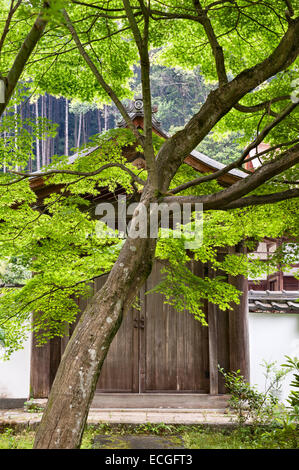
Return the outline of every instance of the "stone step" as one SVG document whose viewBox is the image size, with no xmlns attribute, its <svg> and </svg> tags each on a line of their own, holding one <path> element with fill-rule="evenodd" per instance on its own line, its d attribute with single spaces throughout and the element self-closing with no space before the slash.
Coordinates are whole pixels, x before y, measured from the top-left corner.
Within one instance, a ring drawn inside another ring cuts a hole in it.
<svg viewBox="0 0 299 470">
<path fill-rule="evenodd" d="M 128 409 L 133 408 L 138 409 L 142 408 L 185 409 L 225 409 L 228 405 L 228 395 L 193 394 L 155 393 L 144 393 L 140 394 L 128 393 L 96 393 L 92 402 L 91 408 L 105 409 L 122 408 Z"/>
</svg>

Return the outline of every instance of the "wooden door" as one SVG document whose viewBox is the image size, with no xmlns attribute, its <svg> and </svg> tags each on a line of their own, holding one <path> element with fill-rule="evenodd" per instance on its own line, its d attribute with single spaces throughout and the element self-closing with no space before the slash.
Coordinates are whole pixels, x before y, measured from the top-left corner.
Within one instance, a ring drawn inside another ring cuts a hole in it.
<svg viewBox="0 0 299 470">
<path fill-rule="evenodd" d="M 164 296 L 154 293 L 145 295 L 145 293 L 157 284 L 161 278 L 160 272 L 162 265 L 155 261 L 152 272 L 140 294 L 140 310 L 132 309 L 125 317 L 121 326 L 111 345 L 103 366 L 97 388 L 97 392 L 131 392 L 135 393 L 154 392 L 174 393 L 185 392 L 196 392 L 209 393 L 209 385 L 208 328 L 204 327 L 187 312 L 179 313 L 172 307 L 164 303 Z M 96 288 L 101 287 L 100 282 Z"/>
<path fill-rule="evenodd" d="M 144 375 L 143 392 L 209 392 L 208 328 L 203 326 L 188 312 L 178 312 L 171 306 L 165 303 L 163 294 L 152 293 L 143 296 L 144 307 L 141 311 L 145 318 L 145 328 L 141 332 L 141 360 L 143 365 Z M 157 261 L 146 284 L 147 291 L 153 288 L 161 277 L 160 271 L 163 266 Z"/>
</svg>

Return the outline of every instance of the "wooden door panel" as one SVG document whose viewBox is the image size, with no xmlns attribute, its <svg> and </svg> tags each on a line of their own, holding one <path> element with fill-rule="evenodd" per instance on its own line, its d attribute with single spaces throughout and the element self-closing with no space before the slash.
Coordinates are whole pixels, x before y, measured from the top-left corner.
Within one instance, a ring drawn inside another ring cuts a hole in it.
<svg viewBox="0 0 299 470">
<path fill-rule="evenodd" d="M 150 294 L 144 295 L 144 291 L 151 290 L 161 279 L 161 272 L 162 264 L 155 261 L 152 272 L 140 294 L 141 306 L 140 311 L 131 309 L 124 319 L 120 328 L 111 345 L 103 366 L 97 386 L 97 392 L 121 392 L 125 393 L 164 392 L 188 392 L 209 393 L 209 340 L 208 327 L 204 327 L 187 312 L 178 313 L 172 306 L 164 303 L 164 296 L 160 294 Z M 105 277 L 97 279 L 95 289 L 99 290 L 105 281 Z M 196 274 L 201 275 L 200 270 L 197 265 L 193 268 Z"/>
<path fill-rule="evenodd" d="M 161 391 L 184 392 L 190 391 L 208 392 L 209 388 L 208 371 L 208 328 L 204 327 L 187 312 L 179 313 L 172 307 L 164 303 L 164 297 L 159 294 L 147 294 L 145 298 L 145 329 L 144 333 L 145 349 L 145 362 L 146 366 L 145 377 L 145 392 Z M 146 290 L 153 288 L 161 278 L 160 270 L 163 266 L 156 261 L 150 277 L 147 281 Z"/>
<path fill-rule="evenodd" d="M 190 313 L 186 312 L 180 314 L 176 312 L 171 312 L 177 314 L 178 332 L 177 343 L 178 357 L 177 361 L 178 369 L 178 390 L 191 391 L 200 391 L 205 392 L 209 390 L 209 383 L 208 374 L 209 370 L 208 349 L 208 328 L 201 325 Z"/>
<path fill-rule="evenodd" d="M 97 391 L 108 392 L 138 392 L 138 380 L 137 376 L 138 372 L 138 354 L 135 343 L 137 331 L 134 327 L 134 319 L 136 314 L 132 308 L 124 318 L 121 326 L 117 334 L 114 338 L 109 349 L 108 353 L 103 365 L 97 386 Z"/>
<path fill-rule="evenodd" d="M 138 330 L 135 326 L 135 318 L 139 315 L 135 309 L 131 309 L 124 318 L 121 326 L 118 332 L 112 342 L 102 368 L 98 383 L 96 388 L 97 392 L 122 392 L 126 393 L 133 392 L 138 392 Z M 97 279 L 96 289 L 99 290 L 106 279 Z"/>
</svg>

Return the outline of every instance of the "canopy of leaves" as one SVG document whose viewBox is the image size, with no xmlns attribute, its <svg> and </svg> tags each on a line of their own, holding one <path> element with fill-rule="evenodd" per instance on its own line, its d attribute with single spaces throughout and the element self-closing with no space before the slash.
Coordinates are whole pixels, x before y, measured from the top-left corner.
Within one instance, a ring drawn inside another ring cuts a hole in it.
<svg viewBox="0 0 299 470">
<path fill-rule="evenodd" d="M 124 159 L 123 148 L 135 144 L 135 137 L 126 129 L 112 131 L 95 137 L 91 145 L 96 148 L 90 153 L 81 152 L 71 165 L 73 171 L 89 173 L 112 162 L 118 165 L 88 176 L 62 173 L 70 168 L 68 157 L 56 157 L 47 170 L 55 169 L 63 172 L 44 179 L 46 184 L 62 185 L 63 190 L 49 195 L 40 204 L 27 178 L 13 176 L 11 169 L 25 166 L 29 153 L 33 158 L 34 139 L 53 135 L 54 128 L 46 121 L 21 120 L 8 109 L 1 123 L 0 164 L 11 172 L 0 174 L 0 236 L 1 258 L 6 266 L 21 264 L 25 271 L 17 275 L 24 287 L 2 289 L 0 301 L 1 342 L 5 342 L 7 356 L 21 345 L 28 331 L 31 312 L 35 312 L 33 326 L 42 343 L 55 335 L 63 335 L 66 323 L 73 323 L 78 312 L 78 297 L 91 295 L 95 278 L 109 272 L 117 257 L 124 240 L 109 234 L 97 236 L 97 223 L 92 216 L 91 200 L 100 196 L 103 188 L 113 191 L 120 186 L 128 195 L 138 193 L 143 185 L 132 181 L 132 174 L 145 180 L 146 172 L 141 173 Z M 83 112 L 95 103 L 111 103 L 110 98 L 80 54 L 65 24 L 62 8 L 68 11 L 81 43 L 106 81 L 120 100 L 133 97 L 132 83 L 139 58 L 136 42 L 120 0 L 93 2 L 54 0 L 46 10 L 48 24 L 21 77 L 28 82 L 32 93 L 46 92 L 76 100 L 72 108 L 73 113 Z M 219 247 L 233 247 L 243 240 L 250 248 L 264 237 L 296 237 L 299 224 L 298 199 L 271 205 L 234 210 L 206 212 L 204 216 L 203 245 L 186 252 L 183 238 L 177 239 L 172 232 L 159 240 L 156 256 L 166 262 L 164 279 L 154 290 L 164 293 L 167 301 L 181 311 L 188 311 L 204 324 L 203 301 L 212 301 L 224 310 L 238 300 L 239 292 L 227 282 L 227 276 L 241 274 L 255 276 L 276 265 L 277 255 L 265 265 L 245 255 L 228 254 L 221 259 L 217 256 Z M 202 24 L 197 20 L 193 0 L 173 0 L 171 4 L 152 0 L 149 27 L 150 61 L 158 67 L 152 78 L 157 99 L 171 74 L 172 81 L 182 78 L 179 69 L 187 69 L 190 73 L 179 88 L 182 98 L 177 111 L 180 126 L 203 106 L 208 93 L 216 87 L 218 80 L 213 53 Z M 206 0 L 201 4 L 207 11 L 223 53 L 229 79 L 266 58 L 278 44 L 288 26 L 285 14 L 286 3 L 282 0 L 254 2 L 247 0 L 224 1 L 210 3 Z M 242 106 L 251 107 L 270 99 L 272 104 L 248 115 L 234 108 L 224 116 L 213 129 L 212 139 L 224 141 L 232 136 L 245 146 L 290 103 L 290 96 L 294 97 L 294 83 L 299 63 L 294 62 L 291 66 L 246 95 L 241 101 Z M 42 6 L 38 0 L 21 3 L 12 20 L 0 53 L 0 72 L 5 76 Z M 266 136 L 265 141 L 278 147 L 264 157 L 264 161 L 276 158 L 280 146 L 286 149 L 292 145 L 288 143 L 298 138 L 298 111 L 294 110 Z M 286 183 L 292 188 L 298 180 L 298 167 L 294 167 L 261 186 L 254 194 L 267 194 L 284 190 Z M 180 194 L 211 194 L 223 190 L 214 180 L 191 188 Z M 170 189 L 199 175 L 189 167 L 183 164 L 173 179 Z M 200 278 L 192 272 L 193 259 L 206 263 L 215 276 L 213 280 L 208 276 Z M 138 26 L 145 25 L 138 1 L 131 1 Z M 280 264 L 289 265 L 292 260 L 289 253 L 280 250 Z M 4 20 L 8 14 L 11 5 L 7 0 L 0 0 Z M 169 105 L 161 102 L 160 115 L 168 115 L 172 100 L 170 91 Z M 154 151 L 156 155 L 161 145 L 161 139 L 154 138 Z M 161 66 L 171 66 L 173 72 L 163 75 Z M 230 162 L 232 156 L 226 153 L 225 159 Z M 236 145 L 235 154 L 242 153 Z M 4 271 L 2 278 L 7 285 Z"/>
</svg>

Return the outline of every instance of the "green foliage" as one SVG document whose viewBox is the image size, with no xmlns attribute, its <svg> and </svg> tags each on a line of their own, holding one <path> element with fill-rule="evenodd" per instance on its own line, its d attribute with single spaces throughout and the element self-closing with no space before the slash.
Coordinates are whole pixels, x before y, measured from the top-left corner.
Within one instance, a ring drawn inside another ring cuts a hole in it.
<svg viewBox="0 0 299 470">
<path fill-rule="evenodd" d="M 12 428 L 5 428 L 3 433 L 0 434 L 0 449 L 31 449 L 33 446 L 34 436 L 34 432 L 30 430 L 25 430 L 20 433 L 16 433 Z"/>
<path fill-rule="evenodd" d="M 20 256 L 18 257 L 12 257 L 8 259 L 2 261 L 2 264 L 0 261 L 0 283 L 5 286 L 10 285 L 16 285 L 24 283 L 25 280 L 31 278 L 31 273 L 26 267 L 27 261 L 26 256 Z"/>
<path fill-rule="evenodd" d="M 4 283 L 20 281 L 25 284 L 22 288 L 2 289 L 0 301 L 0 326 L 7 355 L 20 347 L 30 328 L 31 311 L 35 311 L 33 329 L 39 336 L 41 344 L 56 335 L 63 335 L 67 324 L 73 323 L 78 311 L 78 298 L 92 295 L 94 278 L 110 271 L 122 246 L 122 240 L 111 238 L 107 232 L 98 237 L 96 221 L 90 216 L 93 209 L 90 199 L 100 197 L 103 188 L 113 191 L 120 186 L 131 196 L 142 189 L 138 184 L 133 185 L 131 176 L 119 168 L 108 168 L 97 175 L 84 177 L 68 174 L 55 174 L 45 181 L 46 185 L 62 185 L 63 189 L 48 196 L 40 203 L 27 180 L 8 173 L 0 173 L 0 237 L 1 255 L 4 265 L 0 278 Z M 78 114 L 112 101 L 78 51 L 63 22 L 62 8 L 66 7 L 80 39 L 92 60 L 120 100 L 131 98 L 141 79 L 136 65 L 139 59 L 138 50 L 126 15 L 121 14 L 124 3 L 120 0 L 109 1 L 109 15 L 105 18 L 88 2 L 78 5 L 67 1 L 55 0 L 44 12 L 49 22 L 21 78 L 33 93 L 47 93 L 72 99 L 71 112 Z M 178 240 L 172 232 L 168 239 L 159 239 L 156 256 L 165 263 L 164 279 L 154 290 L 163 294 L 167 302 L 182 312 L 187 311 L 204 324 L 203 302 L 214 302 L 222 311 L 231 308 L 232 302 L 238 302 L 239 292 L 227 282 L 229 277 L 241 274 L 253 277 L 276 266 L 278 253 L 264 263 L 245 255 L 229 254 L 220 259 L 217 254 L 219 247 L 234 247 L 243 239 L 248 247 L 265 237 L 298 236 L 298 201 L 292 200 L 273 205 L 253 207 L 242 210 L 205 212 L 204 217 L 203 245 L 186 252 L 184 244 L 188 236 Z M 149 45 L 152 70 L 151 76 L 153 101 L 160 106 L 158 117 L 167 123 L 167 131 L 184 125 L 204 104 L 217 82 L 214 56 L 203 27 L 198 21 L 171 19 L 159 21 L 152 15 L 149 26 Z M 278 44 L 287 26 L 285 15 L 285 2 L 271 0 L 266 3 L 237 1 L 209 7 L 209 17 L 223 51 L 230 81 L 240 72 L 266 58 Z M 0 164 L 8 170 L 25 167 L 29 158 L 34 158 L 34 140 L 56 135 L 55 126 L 44 120 L 22 119 L 15 111 L 15 105 L 28 98 L 28 90 L 20 87 L 1 122 L 0 149 Z M 222 118 L 199 148 L 223 162 L 230 162 L 240 151 L 273 116 L 264 110 L 245 116 L 234 108 Z M 95 137 L 84 149 L 78 149 L 78 154 L 71 167 L 73 171 L 90 172 L 112 162 L 123 164 L 145 181 L 147 175 L 126 162 L 122 151 L 124 147 L 136 145 L 133 134 L 125 129 L 115 129 Z M 5 75 L 15 60 L 16 53 L 33 24 L 41 6 L 40 1 L 23 2 L 13 18 L 0 57 L 0 72 Z M 259 86 L 241 100 L 242 105 L 248 106 L 296 92 L 296 63 Z M 275 144 L 297 138 L 297 110 L 283 121 L 267 136 L 266 141 Z M 192 0 L 175 0 L 169 5 L 153 0 L 150 6 L 168 15 L 184 11 L 196 14 Z M 298 180 L 298 166 L 257 189 L 253 194 L 262 194 L 284 190 L 286 186 L 282 179 Z M 180 194 L 212 194 L 224 190 L 217 182 L 213 181 L 185 191 Z M 173 179 L 170 189 L 197 176 L 197 172 L 183 164 Z M 203 262 L 212 274 L 200 278 L 191 270 L 193 260 Z M 48 169 L 70 169 L 68 157 L 55 156 Z M 280 250 L 280 263 L 282 267 L 292 264 L 290 254 Z M 274 113 L 280 112 L 286 104 L 284 100 L 270 104 Z M 10 4 L 5 0 L 0 0 L 3 16 L 8 14 Z M 163 141 L 154 135 L 154 153 L 159 151 Z M 143 19 L 137 15 L 138 25 L 144 27 Z M 202 1 L 205 8 L 209 1 Z"/>
<path fill-rule="evenodd" d="M 198 67 L 190 71 L 174 67 L 169 67 L 153 64 L 150 75 L 151 81 L 151 91 L 153 103 L 158 106 L 157 118 L 162 124 L 163 129 L 171 134 L 186 123 L 205 101 L 209 91 L 212 89 L 211 85 L 207 84 Z M 136 94 L 141 93 L 140 74 L 140 66 L 135 68 L 134 79 L 131 84 L 132 88 Z"/>
<path fill-rule="evenodd" d="M 212 133 L 205 137 L 201 143 L 196 149 L 197 150 L 222 163 L 226 165 L 236 160 L 240 156 L 242 147 L 239 142 L 241 138 L 241 133 L 237 131 L 233 131 L 231 132 L 227 132 L 226 135 L 215 135 Z"/>
<path fill-rule="evenodd" d="M 44 407 L 41 406 L 32 399 L 33 400 L 29 400 L 25 402 L 24 403 L 24 411 L 27 412 L 32 413 L 36 413 L 43 412 L 44 411 Z"/>
<path fill-rule="evenodd" d="M 256 388 L 249 385 L 244 379 L 239 370 L 231 372 L 225 372 L 223 368 L 218 367 L 220 372 L 223 376 L 227 390 L 231 395 L 229 401 L 229 405 L 236 414 L 237 421 L 240 429 L 248 422 L 254 426 L 254 434 L 251 438 L 253 448 L 298 448 L 299 444 L 298 426 L 299 420 L 298 391 L 296 390 L 299 386 L 298 377 L 298 359 L 286 356 L 287 361 L 277 369 L 275 363 L 270 363 L 262 362 L 265 369 L 265 374 L 266 379 L 264 392 L 258 392 Z M 277 394 L 281 388 L 283 378 L 292 371 L 295 371 L 294 378 L 290 385 L 296 389 L 291 392 L 287 401 L 291 406 L 286 407 L 278 401 Z"/>
<path fill-rule="evenodd" d="M 295 390 L 292 390 L 288 398 L 288 402 L 291 406 L 295 415 L 299 421 L 299 359 L 296 357 L 292 358 L 288 356 L 285 356 L 287 360 L 285 364 L 281 365 L 286 368 L 287 371 L 292 372 L 293 372 L 293 379 L 290 384 Z"/>
<path fill-rule="evenodd" d="M 51 180 L 51 184 L 65 184 L 69 192 L 54 193 L 44 200 L 40 211 L 36 211 L 34 204 L 36 197 L 27 180 L 14 185 L 6 186 L 0 202 L 0 213 L 2 221 L 0 228 L 0 237 L 2 260 L 9 260 L 2 278 L 5 282 L 19 279 L 21 273 L 34 272 L 34 276 L 23 275 L 24 288 L 2 289 L 0 301 L 0 323 L 5 332 L 5 352 L 8 357 L 15 349 L 20 348 L 29 328 L 31 312 L 42 312 L 35 315 L 34 328 L 35 332 L 40 335 L 40 345 L 55 335 L 65 335 L 66 324 L 74 321 L 78 312 L 78 297 L 91 296 L 93 279 L 109 271 L 117 257 L 122 244 L 118 239 L 107 236 L 100 238 L 96 235 L 97 223 L 89 214 L 89 202 L 82 197 L 87 193 L 95 195 L 99 194 L 103 186 L 113 190 L 119 184 L 126 188 L 128 194 L 132 192 L 131 177 L 118 169 L 111 168 L 96 176 L 83 179 L 73 175 L 55 175 Z M 122 148 L 133 143 L 132 134 L 127 129 L 111 131 L 96 138 L 97 148 L 91 156 L 79 156 L 71 168 L 80 171 L 92 171 L 95 164 L 101 165 L 112 160 L 123 163 Z M 0 181 L 4 184 L 16 178 L 10 174 L 0 174 Z M 67 164 L 63 158 L 52 164 L 58 169 L 66 168 Z M 132 171 L 138 171 L 132 165 Z M 17 203 L 17 208 L 12 206 Z"/>
<path fill-rule="evenodd" d="M 296 232 L 294 225 L 292 206 L 296 211 L 297 202 L 291 201 L 279 204 L 231 211 L 206 211 L 202 214 L 203 222 L 202 242 L 200 246 L 186 250 L 185 244 L 188 240 L 188 231 L 194 234 L 195 227 L 192 223 L 185 225 L 184 229 L 187 234 L 175 239 L 176 233 L 170 230 L 167 238 L 159 238 L 155 256 L 164 263 L 162 271 L 164 276 L 161 282 L 150 291 L 164 294 L 167 303 L 173 306 L 180 312 L 187 311 L 204 325 L 208 324 L 204 314 L 204 301 L 206 300 L 217 305 L 222 310 L 231 309 L 233 302 L 238 304 L 240 293 L 229 281 L 229 276 L 236 276 L 240 274 L 254 279 L 263 274 L 273 272 L 277 270 L 278 257 L 281 265 L 286 271 L 294 261 L 295 254 L 287 250 L 281 250 L 279 255 L 274 254 L 266 260 L 255 259 L 254 254 L 230 253 L 219 256 L 219 249 L 223 248 L 234 247 L 242 242 L 251 250 L 264 236 L 277 237 L 285 234 L 287 230 Z M 185 179 L 192 178 L 193 170 L 183 165 L 171 184 L 175 186 Z M 219 190 L 217 183 L 213 183 L 185 190 L 184 193 L 195 194 L 200 191 L 208 193 Z M 193 272 L 192 261 L 199 261 L 210 269 L 203 277 L 199 277 Z M 164 228 L 163 233 L 165 237 L 166 232 Z"/>
<path fill-rule="evenodd" d="M 252 386 L 244 380 L 244 377 L 240 374 L 240 370 L 229 372 L 227 372 L 219 366 L 219 372 L 223 375 L 227 391 L 231 396 L 229 400 L 229 406 L 236 414 L 237 422 L 240 427 L 250 420 L 255 425 L 260 424 L 258 425 L 272 424 L 275 417 L 275 407 L 278 403 L 278 399 L 273 394 L 272 386 L 264 393 L 258 392 L 256 388 Z M 275 377 L 275 382 L 277 385 L 277 380 Z"/>
</svg>

